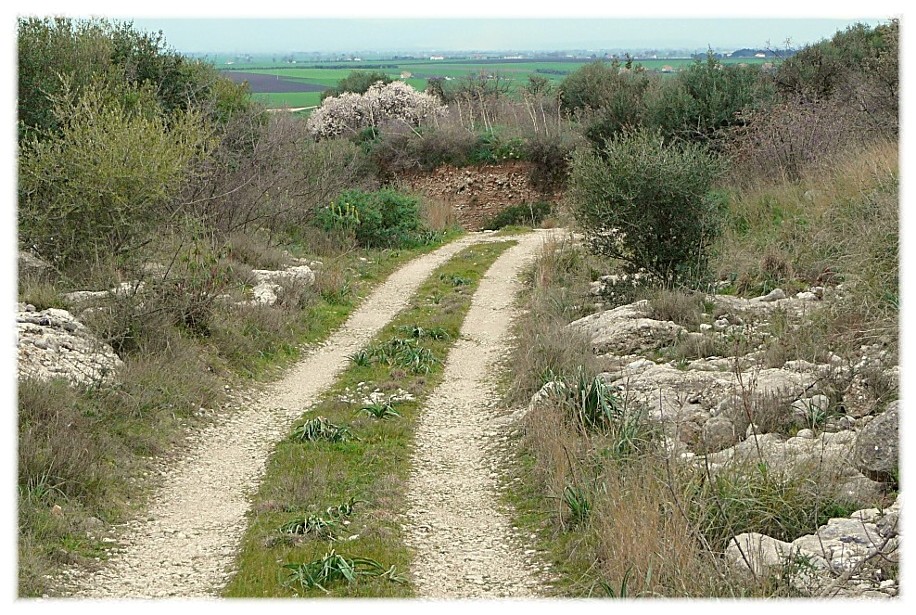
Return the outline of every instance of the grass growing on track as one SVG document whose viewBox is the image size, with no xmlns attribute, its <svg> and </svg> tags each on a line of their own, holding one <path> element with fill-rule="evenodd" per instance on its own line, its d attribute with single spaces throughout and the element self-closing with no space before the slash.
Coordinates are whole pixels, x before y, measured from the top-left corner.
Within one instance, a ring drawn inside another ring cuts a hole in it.
<svg viewBox="0 0 916 615">
<path fill-rule="evenodd" d="M 387 570 L 394 566 L 394 575 L 359 576 L 351 583 L 340 581 L 323 586 L 333 596 L 407 597 L 414 594 L 407 578 L 412 556 L 405 544 L 401 526 L 405 519 L 406 488 L 416 415 L 424 400 L 441 381 L 445 357 L 457 337 L 481 277 L 502 252 L 518 242 L 508 241 L 470 246 L 437 269 L 421 286 L 407 308 L 385 327 L 365 351 L 357 354 L 325 397 L 295 425 L 289 437 L 277 445 L 267 464 L 267 471 L 249 513 L 249 522 L 237 562 L 237 571 L 223 593 L 229 597 L 317 597 L 325 595 L 323 589 L 298 583 L 283 584 L 291 570 L 282 567 L 288 564 L 308 564 L 321 559 L 333 549 L 344 558 L 370 558 Z M 282 533 L 279 528 L 302 515 L 317 515 L 356 498 L 353 514 L 334 523 L 335 540 Z M 342 442 L 300 441 L 291 434 L 297 426 L 321 415 L 335 425 L 348 427 L 357 438 Z M 377 388 L 385 398 L 406 390 L 414 400 L 391 402 L 398 416 L 375 418 L 360 401 Z"/>
</svg>

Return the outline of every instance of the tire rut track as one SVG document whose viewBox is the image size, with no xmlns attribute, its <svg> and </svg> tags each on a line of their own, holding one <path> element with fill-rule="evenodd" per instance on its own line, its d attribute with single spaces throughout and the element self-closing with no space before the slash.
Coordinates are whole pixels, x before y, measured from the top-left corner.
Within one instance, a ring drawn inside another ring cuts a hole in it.
<svg viewBox="0 0 916 615">
<path fill-rule="evenodd" d="M 347 365 L 347 357 L 369 342 L 406 305 L 421 283 L 438 267 L 464 248 L 479 242 L 506 239 L 474 233 L 404 265 L 369 295 L 341 328 L 289 370 L 282 379 L 265 387 L 247 409 L 224 414 L 220 419 L 189 437 L 189 451 L 166 470 L 161 487 L 154 493 L 144 518 L 130 522 L 110 560 L 98 572 L 72 574 L 69 582 L 77 588 L 72 596 L 103 598 L 216 597 L 232 573 L 231 567 L 243 534 L 250 494 L 256 489 L 273 444 L 284 437 L 295 420 L 320 397 Z"/>
<path fill-rule="evenodd" d="M 499 510 L 497 469 L 503 461 L 494 450 L 503 421 L 497 416 L 498 397 L 494 380 L 496 364 L 505 354 L 511 321 L 515 315 L 514 298 L 522 286 L 518 275 L 544 241 L 545 232 L 517 237 L 520 242 L 497 260 L 482 279 L 461 330 L 461 337 L 453 346 L 446 361 L 443 380 L 426 403 L 418 420 L 411 476 L 408 487 L 408 514 L 407 541 L 416 553 L 413 570 L 418 596 L 425 598 L 482 598 L 535 596 L 538 583 L 536 568 L 527 564 L 524 555 L 511 540 L 511 522 Z"/>
</svg>

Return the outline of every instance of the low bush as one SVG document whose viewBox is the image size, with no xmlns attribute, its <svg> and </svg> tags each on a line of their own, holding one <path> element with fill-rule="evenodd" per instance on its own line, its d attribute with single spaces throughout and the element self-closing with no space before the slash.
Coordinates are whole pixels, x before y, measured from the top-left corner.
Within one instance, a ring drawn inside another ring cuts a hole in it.
<svg viewBox="0 0 916 615">
<path fill-rule="evenodd" d="M 513 225 L 537 227 L 543 220 L 551 215 L 553 208 L 551 203 L 544 201 L 539 201 L 534 203 L 526 203 L 507 207 L 502 210 L 483 225 L 483 229 L 493 230 L 497 230 L 507 226 L 513 226 Z"/>
<path fill-rule="evenodd" d="M 552 135 L 537 135 L 527 141 L 524 145 L 524 159 L 533 164 L 529 173 L 529 181 L 532 187 L 543 194 L 554 194 L 562 190 L 567 184 L 572 153 L 580 141 L 573 135 L 565 135 L 561 133 Z"/>
<path fill-rule="evenodd" d="M 420 204 L 418 199 L 391 189 L 384 189 L 373 192 L 366 192 L 355 190 L 344 192 L 329 206 L 320 210 L 317 217 L 318 224 L 328 232 L 343 231 L 352 234 L 360 246 L 370 248 L 402 248 L 420 245 L 430 238 L 430 234 L 423 226 L 420 214 Z"/>
<path fill-rule="evenodd" d="M 425 125 L 415 131 L 403 126 L 391 126 L 385 132 L 382 138 L 372 144 L 370 155 L 382 175 L 393 177 L 400 173 L 417 170 L 430 171 L 442 165 L 464 166 L 470 163 L 471 155 L 477 146 L 478 136 L 462 127 L 450 123 L 440 126 Z"/>
</svg>

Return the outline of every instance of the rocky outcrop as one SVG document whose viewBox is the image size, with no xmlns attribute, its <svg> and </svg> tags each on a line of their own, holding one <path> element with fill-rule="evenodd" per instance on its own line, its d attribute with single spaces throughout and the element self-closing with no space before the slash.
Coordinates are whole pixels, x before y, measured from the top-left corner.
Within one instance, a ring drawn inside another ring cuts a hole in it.
<svg viewBox="0 0 916 615">
<path fill-rule="evenodd" d="M 701 413 L 707 413 L 706 418 L 721 416 L 735 422 L 737 431 L 743 432 L 751 421 L 763 422 L 763 412 L 786 415 L 791 403 L 816 386 L 817 374 L 803 374 L 779 369 L 757 368 L 741 375 L 728 369 L 729 361 L 725 362 L 713 369 L 682 369 L 669 363 L 638 362 L 628 364 L 622 371 L 604 373 L 602 377 L 628 400 L 643 404 L 647 409 L 650 417 L 663 422 L 682 422 Z"/>
<path fill-rule="evenodd" d="M 129 282 L 124 282 L 109 290 L 103 291 L 93 291 L 85 290 L 75 291 L 63 294 L 62 298 L 72 305 L 81 306 L 99 303 L 115 297 L 126 297 L 143 291 L 145 284 L 139 281 L 131 281 Z"/>
<path fill-rule="evenodd" d="M 570 323 L 569 327 L 588 336 L 591 341 L 592 349 L 596 354 L 628 355 L 650 351 L 670 344 L 677 340 L 679 336 L 686 333 L 685 328 L 672 322 L 659 321 L 648 317 L 648 301 L 640 301 L 610 310 L 590 315 Z"/>
<path fill-rule="evenodd" d="M 17 315 L 18 372 L 20 378 L 32 378 L 43 380 L 62 378 L 75 385 L 90 385 L 112 381 L 122 363 L 111 347 L 95 338 L 87 328 L 68 311 L 54 308 L 38 311 L 31 305 L 19 304 Z"/>
<path fill-rule="evenodd" d="M 899 502 L 887 511 L 867 508 L 886 501 L 889 484 L 896 485 L 899 444 L 897 402 L 875 417 L 875 397 L 868 401 L 869 378 L 881 377 L 880 385 L 892 391 L 899 379 L 899 369 L 890 363 L 891 354 L 881 344 L 860 347 L 861 356 L 841 358 L 829 352 L 816 353 L 822 364 L 799 359 L 773 365 L 767 351 L 773 314 L 779 314 L 782 335 L 791 335 L 837 291 L 816 287 L 789 297 L 781 288 L 753 299 L 707 294 L 701 304 L 706 312 L 679 319 L 688 326 L 654 318 L 655 309 L 645 300 L 593 314 L 569 324 L 570 329 L 584 334 L 607 370 L 600 376 L 627 406 L 637 405 L 664 430 L 666 447 L 673 458 L 711 476 L 739 476 L 766 468 L 770 477 L 815 487 L 822 500 L 862 508 L 850 517 L 832 519 L 813 534 L 788 543 L 756 532 L 735 535 L 725 555 L 736 567 L 754 575 L 791 575 L 791 582 L 809 595 L 895 596 L 897 583 L 886 577 L 877 561 L 897 565 Z M 607 276 L 592 284 L 590 295 L 600 300 L 609 297 L 608 288 L 621 282 Z M 532 405 L 543 402 L 544 389 L 532 401 Z M 718 356 L 711 353 L 727 354 L 740 347 L 738 356 Z"/>
<path fill-rule="evenodd" d="M 866 425 L 858 434 L 855 449 L 855 463 L 859 470 L 865 474 L 879 480 L 895 480 L 898 473 L 899 453 L 898 402 L 894 401 L 885 410 Z"/>
<path fill-rule="evenodd" d="M 897 595 L 898 587 L 896 581 L 885 578 L 884 567 L 898 562 L 900 546 L 898 526 L 900 499 L 884 511 L 874 508 L 858 510 L 848 517 L 831 519 L 814 534 L 802 536 L 791 542 L 786 542 L 755 532 L 741 534 L 733 538 L 726 549 L 726 556 L 735 568 L 759 577 L 775 574 L 807 594 L 826 597 L 847 596 L 885 598 Z"/>
<path fill-rule="evenodd" d="M 18 257 L 18 273 L 21 278 L 35 278 L 41 276 L 49 269 L 50 265 L 40 258 L 29 252 L 19 252 Z"/>
<path fill-rule="evenodd" d="M 432 199 L 448 204 L 454 211 L 461 226 L 468 230 L 482 230 L 487 222 L 507 207 L 553 199 L 553 195 L 544 195 L 532 187 L 529 178 L 531 163 L 518 161 L 502 164 L 459 168 L 443 164 L 431 172 L 406 174 L 400 178 L 404 187 L 417 191 Z"/>
<path fill-rule="evenodd" d="M 310 286 L 314 283 L 315 275 L 311 268 L 306 265 L 300 265 L 282 270 L 253 270 L 252 274 L 256 277 L 258 283 L 252 288 L 253 304 L 274 305 L 278 300 L 278 293 L 282 292 L 284 285 Z"/>
<path fill-rule="evenodd" d="M 819 484 L 823 495 L 834 500 L 855 505 L 871 505 L 880 500 L 885 489 L 883 484 L 872 480 L 861 474 L 852 462 L 852 453 L 856 440 L 856 434 L 852 430 L 833 433 L 806 434 L 802 436 L 788 437 L 777 433 L 752 434 L 734 446 L 696 458 L 712 475 L 730 468 L 748 468 L 763 463 L 789 480 L 810 479 Z"/>
</svg>

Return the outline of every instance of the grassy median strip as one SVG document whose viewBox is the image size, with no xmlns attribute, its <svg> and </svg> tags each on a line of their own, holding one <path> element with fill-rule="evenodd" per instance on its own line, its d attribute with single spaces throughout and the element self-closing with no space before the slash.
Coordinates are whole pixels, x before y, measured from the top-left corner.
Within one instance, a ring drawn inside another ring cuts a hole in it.
<svg viewBox="0 0 916 615">
<path fill-rule="evenodd" d="M 426 280 L 406 308 L 370 344 L 352 356 L 350 364 L 325 397 L 296 424 L 287 439 L 279 443 L 268 462 L 266 476 L 254 498 L 235 573 L 224 593 L 227 597 L 355 596 L 406 597 L 414 594 L 407 577 L 412 557 L 403 540 L 406 489 L 416 416 L 425 399 L 441 381 L 445 357 L 457 337 L 481 277 L 499 256 L 516 241 L 473 245 L 459 253 Z"/>
</svg>

